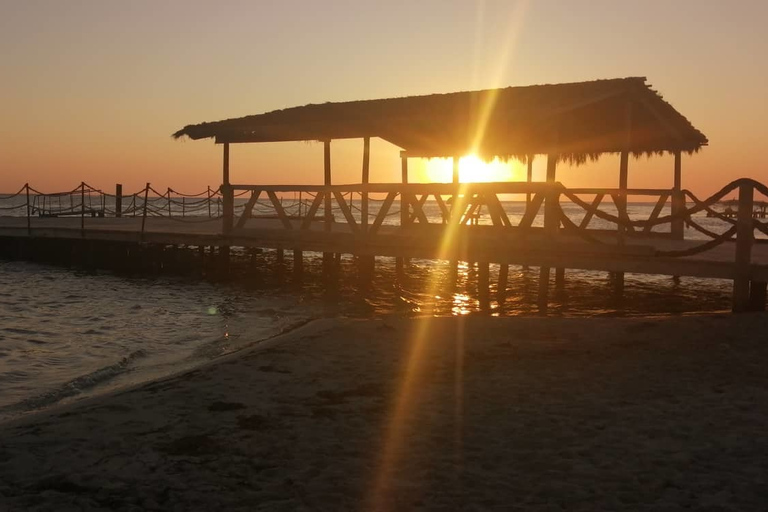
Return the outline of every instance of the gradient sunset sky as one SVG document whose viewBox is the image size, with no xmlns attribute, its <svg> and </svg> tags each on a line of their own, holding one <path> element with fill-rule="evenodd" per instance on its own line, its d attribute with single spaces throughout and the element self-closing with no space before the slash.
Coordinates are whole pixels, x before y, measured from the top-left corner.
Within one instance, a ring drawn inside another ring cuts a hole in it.
<svg viewBox="0 0 768 512">
<path fill-rule="evenodd" d="M 13 191 L 27 182 L 44 191 L 72 188 L 82 180 L 108 190 L 121 181 L 128 192 L 149 182 L 159 189 L 169 186 L 186 193 L 220 184 L 221 148 L 210 141 L 174 141 L 169 134 L 187 124 L 236 117 L 304 104 L 642 75 L 711 140 L 709 148 L 683 161 L 683 186 L 708 195 L 736 177 L 748 176 L 768 183 L 768 170 L 762 154 L 768 138 L 767 1 L 545 0 L 518 1 L 220 1 L 0 0 L 0 96 L 3 102 L 0 129 L 0 191 Z M 235 145 L 232 150 L 232 181 L 240 183 L 320 183 L 322 179 L 322 145 L 315 143 Z M 619 157 L 607 156 L 595 164 L 557 170 L 559 179 L 570 186 L 617 186 Z M 631 160 L 629 174 L 630 187 L 671 187 L 672 157 Z M 362 140 L 333 142 L 334 183 L 359 182 Z M 398 149 L 382 141 L 372 142 L 371 181 L 399 181 Z M 414 182 L 425 175 L 425 164 L 412 163 Z M 543 178 L 543 157 L 537 162 L 536 178 Z M 525 177 L 514 167 L 509 178 Z"/>
</svg>

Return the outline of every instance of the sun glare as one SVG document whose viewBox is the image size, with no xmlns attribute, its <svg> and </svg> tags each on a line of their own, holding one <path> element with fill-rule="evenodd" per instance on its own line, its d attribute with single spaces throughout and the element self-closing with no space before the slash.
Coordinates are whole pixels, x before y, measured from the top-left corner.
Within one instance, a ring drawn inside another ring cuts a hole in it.
<svg viewBox="0 0 768 512">
<path fill-rule="evenodd" d="M 503 162 L 496 158 L 488 163 L 475 155 L 468 155 L 461 158 L 459 162 L 459 179 L 461 183 L 482 182 L 493 182 L 514 181 L 519 174 L 515 160 Z M 452 159 L 433 158 L 426 161 L 425 172 L 426 180 L 432 182 L 450 182 L 452 178 Z"/>
</svg>

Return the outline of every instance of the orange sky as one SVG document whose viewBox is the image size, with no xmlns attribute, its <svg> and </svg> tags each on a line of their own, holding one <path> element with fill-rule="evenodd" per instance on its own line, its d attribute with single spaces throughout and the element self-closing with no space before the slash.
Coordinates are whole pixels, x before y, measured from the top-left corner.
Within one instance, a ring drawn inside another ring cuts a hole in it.
<svg viewBox="0 0 768 512">
<path fill-rule="evenodd" d="M 736 177 L 749 176 L 768 183 L 768 172 L 759 155 L 768 134 L 768 66 L 764 65 L 768 41 L 763 25 L 768 16 L 768 2 L 674 1 L 631 2 L 595 0 L 589 2 L 533 1 L 250 2 L 152 1 L 112 2 L 77 0 L 67 2 L 29 0 L 0 3 L 0 92 L 3 113 L 0 134 L 0 191 L 13 191 L 26 182 L 47 191 L 71 188 L 82 180 L 110 190 L 118 180 L 129 191 L 149 181 L 156 187 L 195 192 L 220 182 L 221 150 L 210 141 L 173 141 L 169 135 L 185 124 L 242 116 L 302 104 L 628 76 L 647 76 L 650 83 L 709 137 L 710 147 L 683 161 L 684 186 L 699 194 L 709 194 Z M 232 180 L 241 183 L 319 183 L 322 179 L 322 144 L 284 143 L 232 147 Z M 582 186 L 617 186 L 618 157 L 608 156 L 596 164 L 557 171 L 562 182 Z M 630 162 L 629 184 L 633 187 L 671 187 L 672 157 Z M 333 142 L 334 183 L 359 181 L 362 140 Z M 372 181 L 399 180 L 398 149 L 382 141 L 372 142 Z M 414 181 L 420 176 L 419 163 L 412 163 Z M 536 175 L 543 176 L 540 159 Z"/>
</svg>

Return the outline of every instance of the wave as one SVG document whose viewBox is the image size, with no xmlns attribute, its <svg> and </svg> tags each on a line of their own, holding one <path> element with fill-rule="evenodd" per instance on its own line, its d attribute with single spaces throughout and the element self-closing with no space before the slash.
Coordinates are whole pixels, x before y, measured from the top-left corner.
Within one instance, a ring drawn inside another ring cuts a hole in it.
<svg viewBox="0 0 768 512">
<path fill-rule="evenodd" d="M 147 357 L 146 351 L 140 349 L 133 352 L 113 364 L 106 366 L 84 375 L 79 376 L 49 391 L 0 408 L 0 412 L 24 412 L 41 409 L 55 404 L 63 400 L 83 393 L 95 387 L 103 384 L 115 378 L 132 370 L 132 367 L 137 360 Z"/>
</svg>

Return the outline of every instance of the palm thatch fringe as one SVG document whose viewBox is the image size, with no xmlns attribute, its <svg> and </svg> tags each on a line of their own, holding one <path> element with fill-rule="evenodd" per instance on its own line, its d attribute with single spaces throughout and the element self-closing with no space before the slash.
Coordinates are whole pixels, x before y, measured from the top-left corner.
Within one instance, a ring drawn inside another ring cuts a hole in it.
<svg viewBox="0 0 768 512">
<path fill-rule="evenodd" d="M 172 135 L 176 138 L 186 136 L 193 139 L 214 138 L 218 142 L 267 142 L 379 137 L 407 151 L 409 155 L 427 157 L 448 157 L 473 153 L 486 160 L 514 158 L 525 162 L 529 155 L 555 153 L 561 161 L 578 164 L 597 159 L 601 154 L 628 151 L 637 157 L 677 151 L 689 153 L 697 152 L 708 143 L 707 138 L 647 84 L 643 76 L 587 82 L 519 87 L 396 98 L 307 105 L 238 118 L 186 126 Z"/>
</svg>

